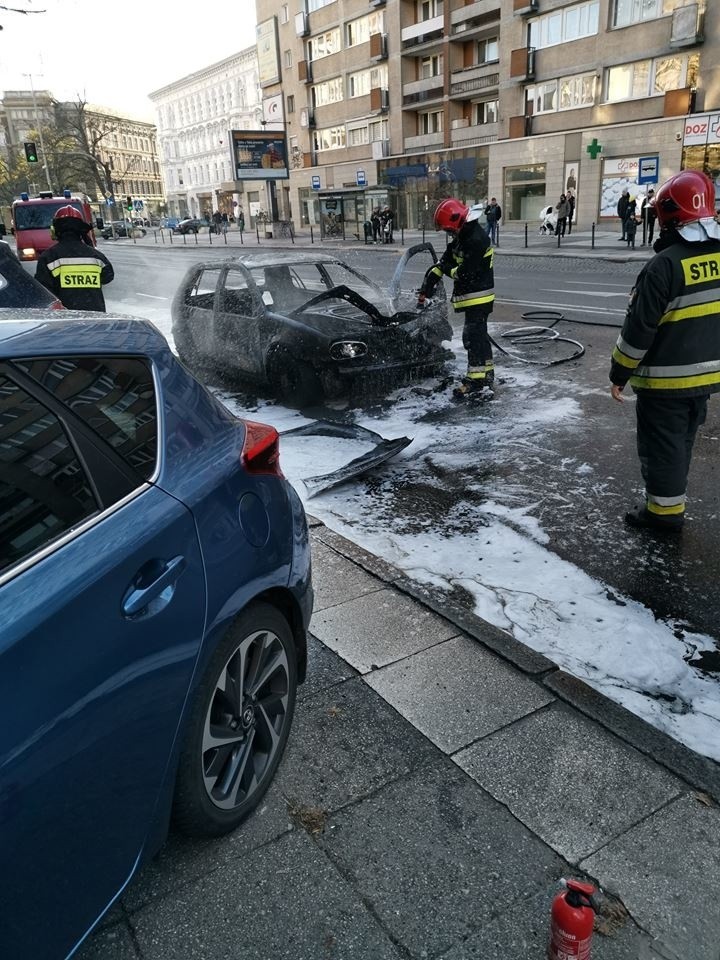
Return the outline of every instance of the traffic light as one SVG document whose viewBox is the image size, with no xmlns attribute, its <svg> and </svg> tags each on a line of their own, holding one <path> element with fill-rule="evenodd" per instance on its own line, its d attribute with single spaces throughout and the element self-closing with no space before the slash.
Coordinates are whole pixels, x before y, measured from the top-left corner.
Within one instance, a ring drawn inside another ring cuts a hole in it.
<svg viewBox="0 0 720 960">
<path fill-rule="evenodd" d="M 35 142 L 24 142 L 24 148 L 25 152 L 26 160 L 31 163 L 37 163 L 38 161 L 37 151 Z"/>
<path fill-rule="evenodd" d="M 126 199 L 126 208 L 129 212 L 133 210 L 133 201 L 131 196 L 127 196 Z"/>
</svg>

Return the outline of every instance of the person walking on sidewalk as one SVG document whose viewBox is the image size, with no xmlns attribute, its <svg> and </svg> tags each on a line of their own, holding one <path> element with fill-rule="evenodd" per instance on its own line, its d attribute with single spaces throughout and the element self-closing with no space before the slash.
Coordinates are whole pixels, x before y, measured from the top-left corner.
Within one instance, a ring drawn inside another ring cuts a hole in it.
<svg viewBox="0 0 720 960">
<path fill-rule="evenodd" d="M 485 214 L 487 226 L 487 233 L 492 243 L 496 245 L 498 237 L 498 226 L 502 217 L 502 211 L 494 196 L 492 197 L 485 210 Z"/>
<path fill-rule="evenodd" d="M 573 222 L 576 203 L 575 196 L 573 190 L 569 189 L 566 194 L 566 197 L 568 205 L 567 232 L 569 236 L 572 231 Z"/>
<path fill-rule="evenodd" d="M 86 222 L 77 208 L 69 204 L 58 209 L 53 218 L 51 228 L 57 242 L 38 257 L 35 278 L 58 298 L 66 309 L 105 312 L 105 304 L 102 287 L 114 279 L 114 270 L 108 258 L 93 246 L 88 237 L 93 225 Z"/>
<path fill-rule="evenodd" d="M 569 205 L 565 194 L 564 193 L 560 195 L 559 201 L 555 208 L 557 215 L 557 220 L 555 232 L 555 236 L 565 236 L 567 221 L 569 210 Z"/>
<path fill-rule="evenodd" d="M 454 280 L 453 302 L 454 310 L 464 312 L 463 345 L 467 351 L 467 371 L 460 386 L 454 392 L 455 399 L 463 399 L 472 393 L 491 398 L 494 379 L 494 368 L 492 348 L 487 329 L 488 316 L 492 312 L 495 297 L 494 292 L 493 249 L 489 236 L 480 224 L 478 210 L 469 211 L 467 206 L 455 198 L 449 198 L 440 202 L 434 213 L 436 230 L 444 230 L 451 240 L 439 261 L 426 272 L 418 297 L 418 307 L 422 307 L 444 275 Z"/>
<path fill-rule="evenodd" d="M 715 191 L 711 179 L 699 171 L 687 170 L 670 178 L 659 188 L 655 206 L 661 233 L 653 248 L 657 252 L 640 273 L 632 290 L 624 324 L 613 353 L 610 374 L 612 398 L 622 403 L 624 386 L 629 382 L 637 395 L 637 448 L 646 489 L 645 505 L 629 510 L 624 519 L 631 526 L 678 532 L 684 523 L 687 480 L 696 432 L 705 421 L 708 396 L 720 389 L 720 227 L 715 219 Z"/>
<path fill-rule="evenodd" d="M 629 191 L 624 189 L 617 204 L 617 214 L 621 222 L 621 234 L 620 241 L 626 242 L 625 223 L 625 217 L 629 200 Z"/>
<path fill-rule="evenodd" d="M 656 218 L 654 189 L 650 189 L 643 201 L 641 207 L 641 214 L 643 234 L 642 245 L 652 245 Z"/>
</svg>

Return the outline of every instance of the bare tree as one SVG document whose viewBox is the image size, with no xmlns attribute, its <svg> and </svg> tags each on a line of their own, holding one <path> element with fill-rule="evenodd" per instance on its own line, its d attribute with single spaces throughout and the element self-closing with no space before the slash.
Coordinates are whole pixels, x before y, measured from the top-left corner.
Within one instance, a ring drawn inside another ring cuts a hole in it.
<svg viewBox="0 0 720 960">
<path fill-rule="evenodd" d="M 41 10 L 31 9 L 27 7 L 13 7 L 0 4 L 0 11 L 24 15 L 28 15 L 45 13 L 47 10 Z M 0 31 L 4 28 L 0 25 Z"/>
</svg>

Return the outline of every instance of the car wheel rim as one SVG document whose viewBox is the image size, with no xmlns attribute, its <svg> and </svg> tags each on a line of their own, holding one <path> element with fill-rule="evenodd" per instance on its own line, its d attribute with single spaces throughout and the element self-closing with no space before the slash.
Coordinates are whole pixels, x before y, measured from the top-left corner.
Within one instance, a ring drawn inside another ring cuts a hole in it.
<svg viewBox="0 0 720 960">
<path fill-rule="evenodd" d="M 218 678 L 205 719 L 202 749 L 203 780 L 207 794 L 214 805 L 222 809 L 231 810 L 247 802 L 260 787 L 280 748 L 288 718 L 290 683 L 288 658 L 285 649 L 278 636 L 273 631 L 261 630 L 246 637 L 227 661 Z"/>
</svg>

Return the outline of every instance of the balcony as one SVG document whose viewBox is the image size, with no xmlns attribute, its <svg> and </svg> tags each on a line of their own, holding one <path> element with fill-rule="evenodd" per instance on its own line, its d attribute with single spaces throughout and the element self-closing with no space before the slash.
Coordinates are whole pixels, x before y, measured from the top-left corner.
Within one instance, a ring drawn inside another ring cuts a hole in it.
<svg viewBox="0 0 720 960">
<path fill-rule="evenodd" d="M 384 33 L 375 33 L 370 36 L 370 59 L 376 62 L 388 58 L 388 35 Z"/>
<path fill-rule="evenodd" d="M 513 0 L 513 13 L 520 15 L 527 15 L 539 12 L 539 0 Z"/>
<path fill-rule="evenodd" d="M 312 83 L 312 65 L 311 61 L 305 60 L 298 61 L 298 78 L 301 83 L 309 84 Z"/>
<path fill-rule="evenodd" d="M 535 78 L 535 54 L 536 52 L 534 47 L 528 47 L 526 48 L 519 48 L 511 51 L 510 78 L 518 80 L 530 80 Z"/>
<path fill-rule="evenodd" d="M 426 104 L 435 101 L 442 101 L 444 94 L 444 79 L 442 75 L 434 76 L 404 84 L 402 88 L 403 106 L 416 106 L 419 104 Z"/>
<path fill-rule="evenodd" d="M 451 140 L 452 146 L 474 146 L 494 142 L 498 140 L 498 124 L 494 124 L 487 123 L 485 124 L 471 125 L 454 127 L 451 131 Z"/>
<path fill-rule="evenodd" d="M 382 88 L 372 88 L 370 91 L 370 109 L 375 112 L 388 112 L 390 103 L 389 96 L 389 90 Z"/>
<path fill-rule="evenodd" d="M 428 148 L 441 147 L 444 145 L 444 133 L 443 131 L 404 138 L 404 151 L 423 150 Z"/>
<path fill-rule="evenodd" d="M 450 84 L 450 98 L 464 98 L 469 95 L 477 92 L 490 93 L 496 91 L 499 86 L 498 62 L 486 64 L 477 64 L 451 73 Z"/>
<path fill-rule="evenodd" d="M 500 20 L 500 0 L 476 0 L 451 12 L 451 37 L 464 41 L 470 39 L 476 34 L 485 29 L 492 23 Z"/>
<path fill-rule="evenodd" d="M 703 27 L 704 15 L 701 11 L 698 3 L 690 3 L 674 10 L 672 18 L 670 44 L 671 48 L 677 48 L 696 45 L 704 41 Z"/>
<path fill-rule="evenodd" d="M 403 48 L 411 47 L 442 39 L 444 31 L 444 16 L 442 15 L 414 24 L 402 29 L 401 34 L 401 40 Z"/>
</svg>

